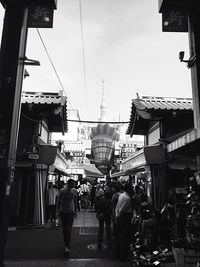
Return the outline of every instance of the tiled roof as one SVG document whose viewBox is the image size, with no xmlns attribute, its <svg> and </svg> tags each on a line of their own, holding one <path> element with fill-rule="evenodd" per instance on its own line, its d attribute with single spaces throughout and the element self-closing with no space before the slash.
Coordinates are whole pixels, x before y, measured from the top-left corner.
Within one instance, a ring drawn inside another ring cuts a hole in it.
<svg viewBox="0 0 200 267">
<path fill-rule="evenodd" d="M 183 98 L 163 97 L 153 97 L 143 96 L 143 97 L 135 99 L 132 100 L 132 105 L 134 105 L 137 109 L 142 110 L 192 110 L 193 108 L 193 103 L 192 98 Z"/>
<path fill-rule="evenodd" d="M 185 116 L 192 118 L 193 114 L 193 102 L 192 98 L 185 98 L 165 97 L 161 97 L 143 96 L 141 97 L 137 96 L 137 98 L 132 100 L 130 122 L 126 133 L 131 135 L 135 134 L 142 135 L 146 134 L 147 130 L 149 126 L 149 121 L 155 118 L 167 118 L 174 113 L 179 114 L 179 117 L 183 118 Z"/>
<path fill-rule="evenodd" d="M 22 92 L 22 96 L 21 100 L 22 104 L 58 104 L 64 105 L 66 102 L 66 97 L 64 96 L 62 96 L 57 93 L 47 93 L 29 92 Z"/>
</svg>

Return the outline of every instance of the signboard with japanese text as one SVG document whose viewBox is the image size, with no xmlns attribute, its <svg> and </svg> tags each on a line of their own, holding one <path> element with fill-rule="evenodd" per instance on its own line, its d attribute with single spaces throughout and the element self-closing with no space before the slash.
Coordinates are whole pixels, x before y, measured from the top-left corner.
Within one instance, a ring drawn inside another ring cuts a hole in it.
<svg viewBox="0 0 200 267">
<path fill-rule="evenodd" d="M 188 32 L 188 15 L 186 10 L 184 9 L 178 8 L 172 7 L 174 8 L 167 8 L 163 10 L 162 15 L 162 28 L 163 32 Z"/>
<path fill-rule="evenodd" d="M 30 159 L 34 159 L 35 160 L 39 159 L 39 155 L 40 147 L 36 144 L 32 145 L 31 145 L 28 152 L 28 158 Z"/>
<path fill-rule="evenodd" d="M 34 159 L 35 160 L 39 159 L 39 155 L 35 154 L 28 154 L 28 158 L 30 159 Z"/>
<path fill-rule="evenodd" d="M 53 8 L 50 6 L 45 6 L 37 5 L 35 6 L 31 6 L 29 7 L 28 16 L 28 27 L 31 28 L 52 28 L 53 26 Z"/>
<path fill-rule="evenodd" d="M 165 8 L 168 7 L 177 6 L 181 7 L 185 6 L 184 7 L 188 6 L 188 0 L 158 0 L 158 8 L 160 13 L 162 13 Z"/>
</svg>

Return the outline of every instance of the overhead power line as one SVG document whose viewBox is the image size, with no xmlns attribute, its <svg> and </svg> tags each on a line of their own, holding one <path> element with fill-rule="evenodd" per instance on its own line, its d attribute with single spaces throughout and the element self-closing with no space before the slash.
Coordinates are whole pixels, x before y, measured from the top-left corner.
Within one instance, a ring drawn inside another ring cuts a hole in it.
<svg viewBox="0 0 200 267">
<path fill-rule="evenodd" d="M 49 60 L 52 66 L 57 78 L 60 85 L 63 91 L 65 92 L 66 96 L 67 96 L 66 90 L 65 89 L 62 83 L 57 71 L 53 62 L 51 59 L 50 55 L 45 44 L 41 35 L 37 27 L 36 29 L 38 34 L 43 46 L 45 50 Z M 73 110 L 73 107 L 68 97 L 67 98 L 69 103 Z"/>
<path fill-rule="evenodd" d="M 83 68 L 84 84 L 85 88 L 86 100 L 87 113 L 88 111 L 88 100 L 87 87 L 87 83 L 86 68 L 85 52 L 84 41 L 83 26 L 82 10 L 82 7 L 81 0 L 79 0 L 79 4 L 80 16 L 80 20 L 81 34 L 82 48 L 82 52 Z"/>
<path fill-rule="evenodd" d="M 129 121 L 121 122 L 123 121 L 119 122 L 115 122 L 111 121 L 113 122 L 106 121 L 108 122 L 98 121 L 93 121 L 81 120 L 77 120 L 67 119 L 68 122 L 76 122 L 91 123 L 96 123 L 107 124 L 105 123 L 110 124 L 126 124 L 131 122 Z"/>
</svg>

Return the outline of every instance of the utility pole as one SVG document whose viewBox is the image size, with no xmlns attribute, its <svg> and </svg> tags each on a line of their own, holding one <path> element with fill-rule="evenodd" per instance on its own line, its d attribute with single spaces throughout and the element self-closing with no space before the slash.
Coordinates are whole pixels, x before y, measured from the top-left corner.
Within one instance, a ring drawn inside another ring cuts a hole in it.
<svg viewBox="0 0 200 267">
<path fill-rule="evenodd" d="M 191 67 L 192 89 L 193 97 L 194 105 L 193 103 L 194 109 L 194 127 L 196 128 L 200 128 L 200 27 L 199 29 L 200 21 L 199 12 L 200 10 L 198 1 L 191 1 L 190 5 L 189 6 L 188 23 L 189 27 L 189 39 L 190 53 Z"/>
<path fill-rule="evenodd" d="M 9 214 L 9 206 L 11 186 L 14 178 L 14 172 L 17 146 L 21 106 L 22 85 L 24 73 L 24 66 L 27 60 L 25 56 L 27 37 L 28 27 L 41 28 L 52 28 L 53 24 L 53 10 L 57 8 L 57 0 L 0 0 L 0 3 L 5 7 L 5 13 L 1 45 L 0 54 L 0 267 L 3 266 L 4 254 L 7 237 Z M 26 63 L 30 65 L 30 62 Z"/>
<path fill-rule="evenodd" d="M 199 28 L 200 22 L 200 18 L 199 14 L 200 10 L 198 0 L 192 0 L 190 1 L 189 12 L 188 20 L 189 30 L 189 41 L 190 51 L 191 69 L 192 91 L 193 98 L 194 120 L 194 127 L 198 129 L 200 129 L 200 26 Z M 197 148 L 197 153 L 196 158 L 197 166 L 197 170 L 200 171 L 200 149 L 198 146 Z"/>
<path fill-rule="evenodd" d="M 3 266 L 3 262 L 5 247 L 7 236 L 9 212 L 9 202 L 10 190 L 13 179 L 18 135 L 21 97 L 22 85 L 24 66 L 22 59 L 20 62 L 20 58 L 25 58 L 25 51 L 27 35 L 27 8 L 22 1 L 16 2 L 18 1 L 4 1 L 5 5 L 5 13 L 0 54 L 0 189 L 0 257 L 0 266 Z"/>
</svg>

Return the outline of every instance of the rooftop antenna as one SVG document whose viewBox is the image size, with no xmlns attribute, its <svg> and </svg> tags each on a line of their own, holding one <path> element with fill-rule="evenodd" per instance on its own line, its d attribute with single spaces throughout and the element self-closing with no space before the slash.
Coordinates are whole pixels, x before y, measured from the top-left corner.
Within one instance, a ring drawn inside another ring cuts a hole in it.
<svg viewBox="0 0 200 267">
<path fill-rule="evenodd" d="M 106 106 L 105 104 L 104 93 L 104 80 L 102 80 L 102 96 L 100 108 L 100 117 L 99 121 L 105 121 Z"/>
</svg>

